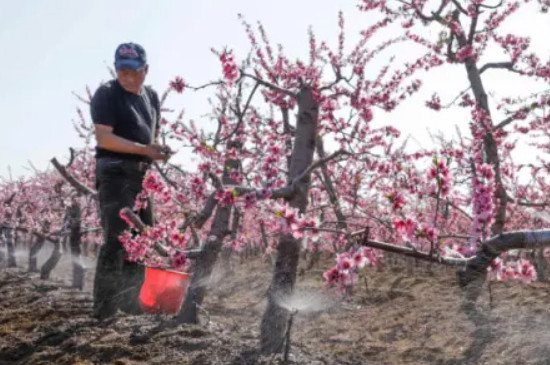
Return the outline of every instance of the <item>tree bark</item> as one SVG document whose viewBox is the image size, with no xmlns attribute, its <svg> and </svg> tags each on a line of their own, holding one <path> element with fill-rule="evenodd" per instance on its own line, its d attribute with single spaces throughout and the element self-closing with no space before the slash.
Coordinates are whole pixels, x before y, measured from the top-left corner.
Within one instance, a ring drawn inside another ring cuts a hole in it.
<svg viewBox="0 0 550 365">
<path fill-rule="evenodd" d="M 208 238 L 201 250 L 202 252 L 195 262 L 195 270 L 191 279 L 183 306 L 179 313 L 175 319 L 176 323 L 198 323 L 198 313 L 197 309 L 202 303 L 206 294 L 206 286 L 211 275 L 212 271 L 222 247 L 224 237 L 227 235 L 232 208 L 232 206 L 222 206 L 218 204 Z M 240 160 L 236 159 L 228 159 L 225 164 L 222 180 L 222 184 L 237 184 L 230 176 L 229 172 L 233 169 L 240 171 Z M 240 143 L 236 142 L 229 142 L 227 148 L 240 148 Z"/>
<path fill-rule="evenodd" d="M 221 263 L 224 277 L 228 277 L 234 275 L 234 269 L 232 259 L 233 247 L 226 245 L 222 250 L 222 255 Z M 231 227 L 230 240 L 232 241 L 236 239 L 240 222 L 240 214 L 239 209 L 233 206 L 232 215 Z M 247 244 L 245 254 L 249 252 L 249 248 Z"/>
<path fill-rule="evenodd" d="M 301 241 L 288 234 L 280 234 L 276 262 L 270 287 L 268 293 L 268 303 L 261 322 L 261 350 L 265 353 L 282 352 L 290 310 L 282 306 L 284 299 L 291 295 L 295 284 Z M 292 153 L 288 179 L 292 181 L 308 168 L 312 162 L 315 149 L 315 143 L 317 135 L 318 113 L 319 106 L 313 95 L 313 90 L 306 85 L 300 91 L 297 97 L 298 107 L 298 115 L 295 140 Z M 307 176 L 298 182 L 295 195 L 287 200 L 290 206 L 299 209 L 300 213 L 304 213 L 307 207 L 310 182 L 311 177 Z"/>
<path fill-rule="evenodd" d="M 62 256 L 61 248 L 62 244 L 62 240 L 58 240 L 54 245 L 54 249 L 53 249 L 52 253 L 46 262 L 45 262 L 40 271 L 41 275 L 40 274 L 41 279 L 46 280 L 50 278 L 51 273 L 59 261 Z M 67 238 L 63 238 L 63 240 L 65 239 Z"/>
<path fill-rule="evenodd" d="M 85 269 L 81 262 L 81 207 L 78 201 L 74 200 L 69 210 L 69 224 L 70 234 L 69 239 L 71 251 L 72 263 L 73 269 L 72 286 L 81 290 L 83 290 L 86 269 Z"/>
<path fill-rule="evenodd" d="M 547 280 L 547 276 L 546 272 L 548 264 L 545 257 L 544 256 L 544 248 L 540 248 L 533 252 L 535 257 L 534 259 L 534 263 L 537 271 L 537 280 L 541 282 L 546 282 Z"/>
<path fill-rule="evenodd" d="M 6 261 L 6 255 L 3 249 L 2 248 L 6 243 L 6 239 L 5 237 L 4 230 L 0 225 L 0 266 L 2 266 L 4 265 L 4 261 Z"/>
<path fill-rule="evenodd" d="M 41 249 L 45 243 L 45 239 L 43 238 L 36 237 L 30 248 L 29 253 L 29 264 L 28 271 L 31 272 L 39 272 L 37 262 L 37 257 L 38 253 Z"/>
<path fill-rule="evenodd" d="M 15 252 L 15 250 L 14 233 L 12 229 L 7 229 L 6 232 L 6 243 L 7 249 L 8 263 L 8 267 L 12 268 L 13 267 L 17 267 Z"/>
<path fill-rule="evenodd" d="M 65 235 L 62 239 L 55 240 L 54 244 L 54 248 L 50 256 L 46 262 L 45 262 L 40 271 L 41 275 L 41 279 L 46 280 L 50 278 L 50 275 L 62 256 L 62 245 L 63 245 L 62 241 L 67 239 Z M 64 215 L 62 229 L 59 231 L 64 232 L 67 228 L 68 220 L 69 208 L 67 208 Z"/>
</svg>

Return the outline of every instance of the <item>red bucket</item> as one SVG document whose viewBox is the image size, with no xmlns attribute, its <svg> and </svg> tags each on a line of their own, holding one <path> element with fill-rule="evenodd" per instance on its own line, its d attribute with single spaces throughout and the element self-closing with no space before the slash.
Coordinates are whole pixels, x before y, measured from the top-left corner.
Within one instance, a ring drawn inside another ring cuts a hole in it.
<svg viewBox="0 0 550 365">
<path fill-rule="evenodd" d="M 176 315 L 179 311 L 186 293 L 188 282 L 189 274 L 170 270 L 148 267 L 146 267 L 145 275 L 145 279 L 140 291 L 139 300 L 140 307 L 144 312 L 154 314 L 169 314 Z"/>
</svg>

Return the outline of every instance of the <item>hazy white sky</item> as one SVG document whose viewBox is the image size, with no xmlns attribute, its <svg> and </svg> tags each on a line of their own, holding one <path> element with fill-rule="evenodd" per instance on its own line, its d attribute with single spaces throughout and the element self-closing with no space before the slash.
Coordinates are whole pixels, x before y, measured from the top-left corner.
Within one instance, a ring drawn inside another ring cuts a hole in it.
<svg viewBox="0 0 550 365">
<path fill-rule="evenodd" d="M 319 40 L 326 40 L 333 44 L 337 42 L 337 16 L 339 9 L 345 13 L 348 47 L 360 31 L 372 23 L 368 16 L 356 10 L 356 0 L 280 0 L 276 1 L 246 0 L 221 1 L 217 0 L 186 1 L 178 0 L 146 1 L 142 0 L 92 1 L 73 0 L 27 1 L 0 0 L 0 103 L 2 134 L 0 158 L 0 176 L 7 177 L 9 165 L 14 177 L 29 173 L 28 160 L 40 169 L 47 168 L 50 158 L 67 156 L 68 147 L 82 145 L 70 123 L 76 116 L 75 107 L 81 105 L 70 92 L 84 93 L 86 84 L 93 90 L 102 82 L 110 78 L 106 66 L 112 64 L 114 50 L 120 42 L 133 41 L 142 44 L 148 53 L 150 71 L 146 82 L 162 92 L 174 76 L 181 75 L 187 82 L 197 85 L 220 75 L 220 64 L 209 48 L 220 49 L 225 46 L 234 49 L 237 55 L 245 55 L 251 46 L 236 14 L 242 13 L 249 23 L 261 21 L 273 43 L 282 43 L 289 58 L 307 59 L 308 45 L 307 29 L 311 25 Z M 418 133 L 419 141 L 426 137 L 426 128 L 452 130 L 455 123 L 465 124 L 457 114 L 435 114 L 424 111 L 423 103 L 434 90 L 442 91 L 443 100 L 448 101 L 467 86 L 463 69 L 455 66 L 441 70 L 425 79 L 426 93 L 403 105 L 390 119 L 407 133 Z M 533 36 L 533 48 L 546 60 L 549 56 L 550 15 L 524 12 L 506 26 L 512 31 Z M 487 71 L 487 83 L 490 90 L 497 90 L 500 94 L 520 90 L 541 90 L 544 85 L 518 83 L 516 77 L 502 72 Z M 185 108 L 187 115 L 197 119 L 209 110 L 206 101 L 209 93 L 199 92 L 171 98 L 167 106 L 177 109 Z M 408 49 L 396 48 L 383 57 L 399 54 L 406 55 Z M 190 156 L 176 155 L 176 161 L 184 162 Z M 88 109 L 84 108 L 85 116 L 89 115 Z"/>
</svg>

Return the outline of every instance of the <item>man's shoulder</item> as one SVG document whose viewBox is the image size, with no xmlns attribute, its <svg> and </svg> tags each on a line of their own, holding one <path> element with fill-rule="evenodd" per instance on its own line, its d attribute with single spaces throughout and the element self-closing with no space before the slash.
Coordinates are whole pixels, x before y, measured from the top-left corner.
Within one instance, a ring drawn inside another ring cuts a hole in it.
<svg viewBox="0 0 550 365">
<path fill-rule="evenodd" d="M 113 79 L 103 83 L 98 87 L 94 95 L 111 95 L 116 92 L 117 92 L 117 87 L 116 80 Z"/>
<path fill-rule="evenodd" d="M 113 102 L 117 99 L 117 95 L 119 92 L 117 85 L 116 80 L 111 80 L 101 84 L 97 89 L 94 94 L 91 100 L 91 106 L 92 110 L 110 108 L 114 106 Z"/>
</svg>

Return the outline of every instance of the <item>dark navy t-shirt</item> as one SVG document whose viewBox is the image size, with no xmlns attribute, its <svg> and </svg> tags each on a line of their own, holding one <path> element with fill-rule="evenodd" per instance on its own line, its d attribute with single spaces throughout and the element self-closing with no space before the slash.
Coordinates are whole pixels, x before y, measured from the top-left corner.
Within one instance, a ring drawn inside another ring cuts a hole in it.
<svg viewBox="0 0 550 365">
<path fill-rule="evenodd" d="M 156 131 L 158 131 L 160 118 L 160 103 L 157 93 L 151 88 L 147 86 L 142 87 L 140 95 L 133 94 L 127 91 L 121 86 L 117 80 L 112 80 L 99 87 L 92 98 L 90 107 L 92 120 L 94 124 L 100 124 L 113 127 L 113 134 L 129 140 L 146 145 L 151 144 L 154 140 Z M 103 157 L 117 157 L 125 159 L 148 161 L 147 157 L 141 155 L 121 153 L 111 151 L 97 147 L 96 150 L 96 158 Z"/>
</svg>

